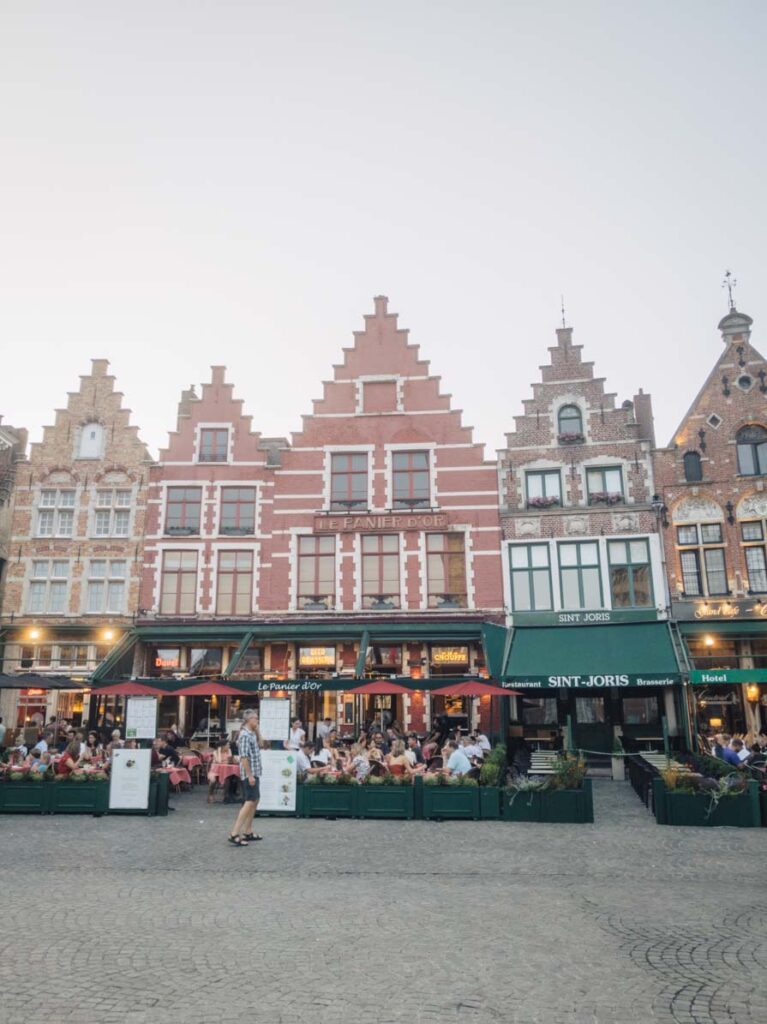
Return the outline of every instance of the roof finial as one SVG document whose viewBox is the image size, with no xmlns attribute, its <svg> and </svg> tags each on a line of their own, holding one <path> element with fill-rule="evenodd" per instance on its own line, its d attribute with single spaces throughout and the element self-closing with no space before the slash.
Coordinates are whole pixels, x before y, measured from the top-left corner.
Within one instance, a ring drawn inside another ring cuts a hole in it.
<svg viewBox="0 0 767 1024">
<path fill-rule="evenodd" d="M 566 320 L 564 299 L 562 293 L 560 297 L 561 301 L 562 327 L 566 329 Z"/>
<path fill-rule="evenodd" d="M 735 303 L 733 297 L 733 290 L 737 285 L 737 280 L 733 278 L 729 269 L 725 273 L 724 281 L 723 279 L 722 287 L 727 289 L 728 293 L 729 309 L 734 312 L 735 309 Z"/>
</svg>

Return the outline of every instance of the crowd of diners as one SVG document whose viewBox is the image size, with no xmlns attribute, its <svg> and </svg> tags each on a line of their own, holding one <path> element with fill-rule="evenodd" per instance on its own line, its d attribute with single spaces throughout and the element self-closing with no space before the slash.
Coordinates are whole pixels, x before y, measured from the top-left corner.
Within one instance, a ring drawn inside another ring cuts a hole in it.
<svg viewBox="0 0 767 1024">
<path fill-rule="evenodd" d="M 726 733 L 713 733 L 703 739 L 706 748 L 704 752 L 736 768 L 746 766 L 764 771 L 767 763 L 767 733 L 761 731 L 757 733 L 752 733 L 731 735 Z"/>
<path fill-rule="evenodd" d="M 483 732 L 468 733 L 458 729 L 450 729 L 446 721 L 441 721 L 423 740 L 414 732 L 404 732 L 396 721 L 388 725 L 377 722 L 368 723 L 355 737 L 340 737 L 329 718 L 318 725 L 316 739 L 308 742 L 302 721 L 297 718 L 291 721 L 289 738 L 285 742 L 286 749 L 295 751 L 299 774 L 305 777 L 332 774 L 350 775 L 361 782 L 369 775 L 413 776 L 417 774 L 436 772 L 454 776 L 479 776 L 479 768 L 492 746 Z"/>
</svg>

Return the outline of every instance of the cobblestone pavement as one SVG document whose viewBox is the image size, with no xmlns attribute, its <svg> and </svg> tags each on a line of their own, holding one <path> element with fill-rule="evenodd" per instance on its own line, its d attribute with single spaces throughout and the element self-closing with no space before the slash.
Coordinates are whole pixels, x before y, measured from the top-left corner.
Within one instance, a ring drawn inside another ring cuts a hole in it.
<svg viewBox="0 0 767 1024">
<path fill-rule="evenodd" d="M 210 1024 L 241 1016 L 256 1024 L 428 1024 L 763 1024 L 767 1019 L 767 835 L 759 830 L 683 829 L 656 826 L 627 783 L 596 781 L 594 826 L 261 819 L 264 842 L 241 850 L 223 844 L 232 808 L 206 805 L 202 793 L 182 795 L 168 819 L 0 816 L 0 1022 L 86 1024 Z"/>
</svg>

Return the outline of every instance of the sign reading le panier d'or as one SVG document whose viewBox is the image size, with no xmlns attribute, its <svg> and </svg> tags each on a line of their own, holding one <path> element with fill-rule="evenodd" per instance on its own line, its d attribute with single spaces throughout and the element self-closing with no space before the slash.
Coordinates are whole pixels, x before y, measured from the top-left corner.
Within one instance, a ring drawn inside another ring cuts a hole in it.
<svg viewBox="0 0 767 1024">
<path fill-rule="evenodd" d="M 378 532 L 382 530 L 392 530 L 445 529 L 449 526 L 448 517 L 445 513 L 417 512 L 406 513 L 327 515 L 316 516 L 314 522 L 315 533 Z"/>
</svg>

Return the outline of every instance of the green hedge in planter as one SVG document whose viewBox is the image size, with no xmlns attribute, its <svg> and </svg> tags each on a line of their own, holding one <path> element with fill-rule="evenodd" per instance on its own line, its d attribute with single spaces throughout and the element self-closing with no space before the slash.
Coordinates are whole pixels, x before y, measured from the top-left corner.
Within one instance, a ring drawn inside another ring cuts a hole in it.
<svg viewBox="0 0 767 1024">
<path fill-rule="evenodd" d="M 677 792 L 666 788 L 663 779 L 656 777 L 653 781 L 653 792 L 656 821 L 660 824 L 679 826 L 714 827 L 722 826 L 739 827 L 759 827 L 761 821 L 758 784 L 754 781 L 747 782 L 744 791 L 735 795 L 725 795 L 714 801 L 709 793 Z"/>
<path fill-rule="evenodd" d="M 298 814 L 303 817 L 358 817 L 358 792 L 360 788 L 359 784 L 327 783 L 315 783 L 307 782 L 298 785 L 302 795 L 297 802 Z"/>
<path fill-rule="evenodd" d="M 49 805 L 49 784 L 41 780 L 32 782 L 25 779 L 17 781 L 5 781 L 0 784 L 0 813 L 47 813 Z"/>
<path fill-rule="evenodd" d="M 580 788 L 570 789 L 544 787 L 539 789 L 506 789 L 502 795 L 502 819 L 512 821 L 529 821 L 547 823 L 593 823 L 593 806 L 592 783 L 590 779 L 584 779 Z"/>
<path fill-rule="evenodd" d="M 422 793 L 423 819 L 468 819 L 475 820 L 480 818 L 480 788 L 477 783 L 448 781 L 446 776 L 427 776 L 428 779 L 434 778 L 435 782 L 424 782 Z"/>
<path fill-rule="evenodd" d="M 88 813 L 100 816 L 107 813 L 109 800 L 109 783 L 105 781 L 90 781 L 74 782 L 68 781 L 56 781 L 45 783 L 46 788 L 50 790 L 49 798 L 48 813 Z"/>
<path fill-rule="evenodd" d="M 358 800 L 357 811 L 360 817 L 378 819 L 413 819 L 415 812 L 415 792 L 413 784 L 398 784 L 376 783 L 368 781 L 363 785 L 359 786 L 357 796 Z"/>
</svg>

